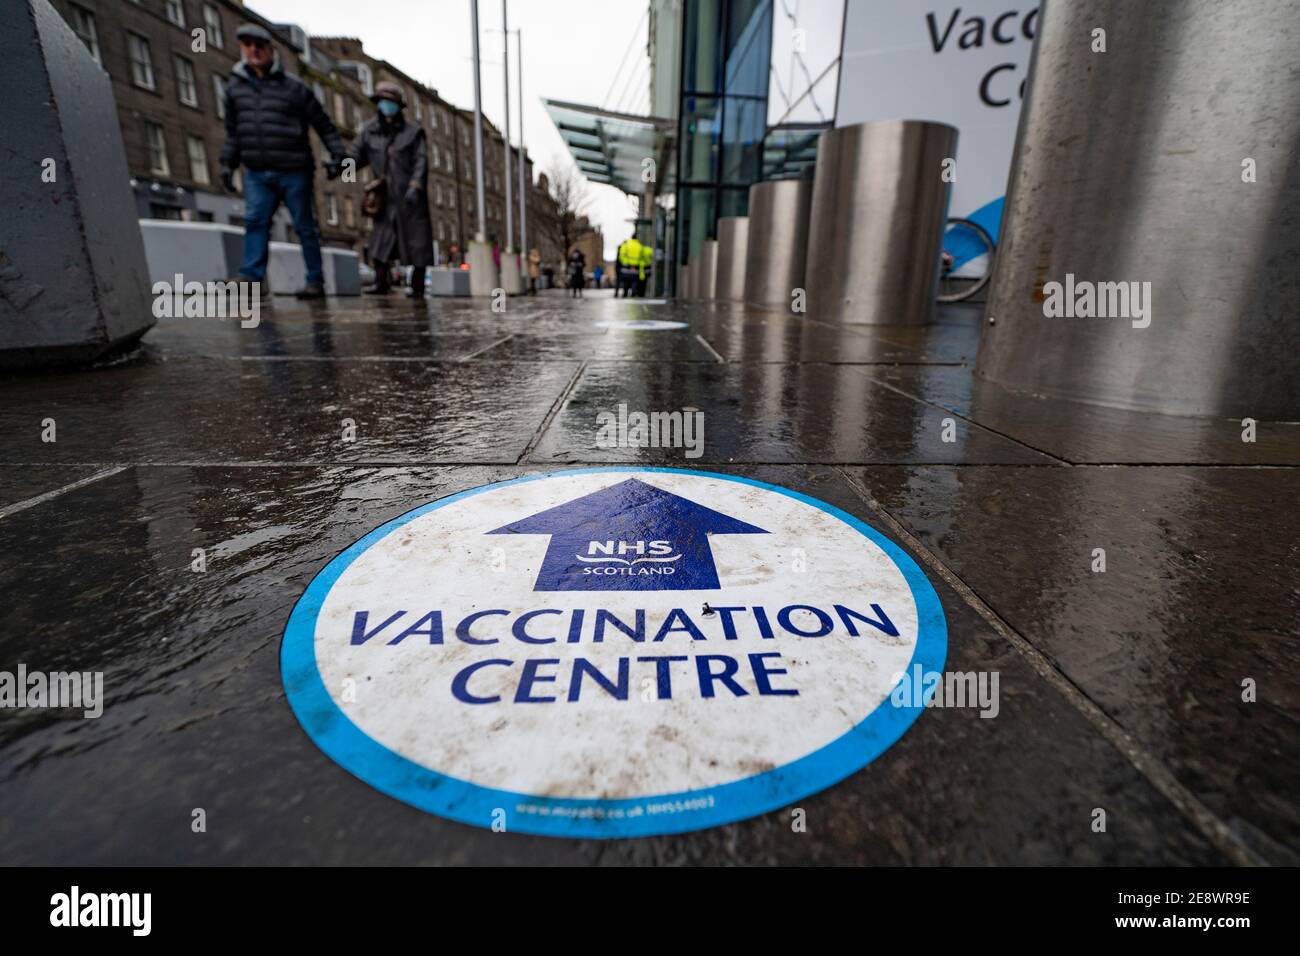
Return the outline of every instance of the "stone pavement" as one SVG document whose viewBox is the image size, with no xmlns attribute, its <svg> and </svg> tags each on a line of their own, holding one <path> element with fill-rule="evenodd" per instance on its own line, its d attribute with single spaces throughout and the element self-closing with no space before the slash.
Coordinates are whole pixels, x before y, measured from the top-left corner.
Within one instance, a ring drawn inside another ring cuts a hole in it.
<svg viewBox="0 0 1300 956">
<path fill-rule="evenodd" d="M 0 587 L 5 605 L 0 670 L 103 670 L 108 704 L 97 721 L 48 710 L 0 710 L 0 863 L 438 863 L 674 863 L 1207 864 L 1300 861 L 1300 760 L 1295 743 L 1300 707 L 1300 424 L 1259 423 L 1256 442 L 1243 442 L 1240 421 L 1180 419 L 1010 395 L 973 378 L 980 312 L 951 306 L 932 327 L 831 326 L 807 317 L 720 305 L 622 302 L 597 293 L 576 302 L 556 293 L 511 301 L 503 315 L 471 301 L 335 300 L 319 305 L 277 304 L 254 330 L 212 320 L 166 320 L 148 335 L 141 353 L 107 368 L 0 378 Z M 492 481 L 571 466 L 636 462 L 738 474 L 806 493 L 859 517 L 911 552 L 938 592 L 948 621 L 948 669 L 1000 672 L 1001 710 L 995 720 L 968 709 L 930 709 L 881 757 L 844 781 L 802 801 L 809 829 L 796 834 L 782 811 L 685 835 L 606 841 L 500 834 L 431 816 L 381 794 L 333 763 L 303 732 L 285 700 L 277 652 L 290 610 L 316 572 L 364 533 L 423 503 Z M 642 410 L 699 408 L 706 414 L 703 456 L 688 461 L 680 449 L 597 448 L 595 412 L 623 404 Z M 657 331 L 600 325 L 633 318 L 686 322 L 686 328 Z M 192 808 L 206 810 L 207 833 L 191 833 Z M 193 548 L 206 549 L 207 572 L 191 571 Z M 1107 832 L 1092 832 L 1093 809 L 1106 809 Z M 1093 572 L 1095 548 L 1106 550 L 1106 573 Z M 1250 678 L 1259 699 L 1243 702 L 1242 681 Z M 341 441 L 345 418 L 355 423 L 356 441 Z M 50 418 L 58 441 L 41 440 Z"/>
</svg>

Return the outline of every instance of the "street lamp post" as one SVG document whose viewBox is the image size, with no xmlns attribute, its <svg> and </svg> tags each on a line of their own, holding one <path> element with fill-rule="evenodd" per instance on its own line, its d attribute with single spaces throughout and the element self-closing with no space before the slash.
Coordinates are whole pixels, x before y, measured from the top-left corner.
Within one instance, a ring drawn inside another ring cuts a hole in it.
<svg viewBox="0 0 1300 956">
<path fill-rule="evenodd" d="M 520 130 L 519 179 L 520 235 L 520 250 L 526 261 L 529 254 L 529 248 L 527 238 L 527 196 L 532 183 L 528 181 L 526 166 L 525 133 L 522 70 L 522 30 L 516 30 L 518 102 L 520 114 L 519 118 Z"/>
<path fill-rule="evenodd" d="M 477 0 L 470 0 L 471 5 L 475 119 L 474 126 L 476 210 L 477 218 L 475 239 L 469 244 L 470 290 L 472 296 L 491 296 L 498 283 L 498 277 L 490 246 L 486 243 L 486 207 L 484 177 L 484 160 L 481 91 L 478 4 Z"/>
<path fill-rule="evenodd" d="M 503 22 L 502 34 L 503 50 L 503 77 L 504 129 L 503 134 L 505 194 L 505 234 L 502 245 L 501 266 L 501 283 L 507 293 L 518 293 L 522 291 L 519 261 L 515 254 L 514 235 L 511 157 L 511 129 L 508 54 L 508 0 L 502 0 Z"/>
</svg>

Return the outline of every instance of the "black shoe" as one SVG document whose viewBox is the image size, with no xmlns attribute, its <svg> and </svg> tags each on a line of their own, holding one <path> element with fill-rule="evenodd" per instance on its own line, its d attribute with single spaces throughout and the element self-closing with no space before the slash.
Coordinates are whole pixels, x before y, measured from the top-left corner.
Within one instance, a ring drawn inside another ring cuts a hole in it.
<svg viewBox="0 0 1300 956">
<path fill-rule="evenodd" d="M 295 293 L 296 299 L 321 299 L 325 298 L 326 294 L 322 283 L 307 283 L 304 287 Z"/>
<path fill-rule="evenodd" d="M 391 291 L 391 287 L 386 284 L 375 283 L 364 288 L 363 293 L 373 295 L 388 295 Z"/>
<path fill-rule="evenodd" d="M 424 296 L 424 290 L 411 288 L 405 292 L 405 297 L 414 300 L 423 300 Z"/>
<path fill-rule="evenodd" d="M 264 302 L 269 300 L 271 292 L 270 291 L 269 283 L 266 279 L 258 280 L 240 274 L 236 274 L 226 281 L 241 283 L 247 283 L 256 286 L 259 295 L 259 299 Z"/>
</svg>

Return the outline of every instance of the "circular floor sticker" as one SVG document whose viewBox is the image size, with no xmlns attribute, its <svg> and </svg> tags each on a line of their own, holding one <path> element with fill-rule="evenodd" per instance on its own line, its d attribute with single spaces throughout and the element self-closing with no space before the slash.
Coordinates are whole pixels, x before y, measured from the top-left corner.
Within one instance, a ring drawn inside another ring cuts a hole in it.
<svg viewBox="0 0 1300 956">
<path fill-rule="evenodd" d="M 655 319 L 613 319 L 597 321 L 593 323 L 598 327 L 616 330 L 649 331 L 671 330 L 688 328 L 688 323 L 679 321 Z"/>
<path fill-rule="evenodd" d="M 848 513 L 792 490 L 728 475 L 658 468 L 602 468 L 542 474 L 475 488 L 422 506 L 373 531 L 338 556 L 315 578 L 291 615 L 282 649 L 282 673 L 290 705 L 308 734 L 332 759 L 377 789 L 434 814 L 497 830 L 577 837 L 626 837 L 686 831 L 727 823 L 789 805 L 860 770 L 896 741 L 924 709 L 905 695 L 890 695 L 905 673 L 942 671 L 946 656 L 946 627 L 940 602 L 922 571 L 896 544 Z"/>
</svg>

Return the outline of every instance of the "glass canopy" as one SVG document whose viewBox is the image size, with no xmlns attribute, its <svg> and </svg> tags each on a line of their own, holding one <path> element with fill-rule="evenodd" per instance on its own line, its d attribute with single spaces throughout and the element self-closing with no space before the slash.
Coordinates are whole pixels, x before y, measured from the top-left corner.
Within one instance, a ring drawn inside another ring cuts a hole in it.
<svg viewBox="0 0 1300 956">
<path fill-rule="evenodd" d="M 645 188 L 646 160 L 659 161 L 664 142 L 675 130 L 675 121 L 655 117 L 614 112 L 596 107 L 546 99 L 546 109 L 581 172 L 592 182 L 610 184 L 631 195 L 640 196 Z"/>
</svg>

